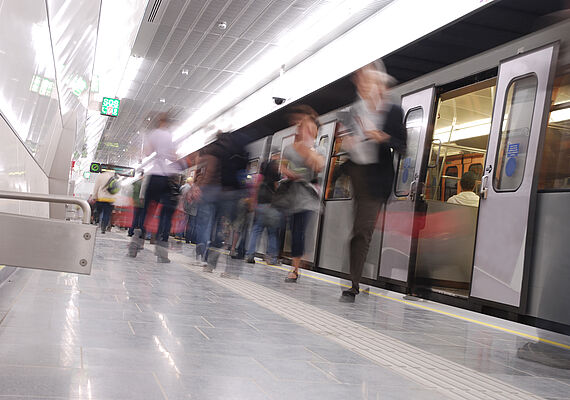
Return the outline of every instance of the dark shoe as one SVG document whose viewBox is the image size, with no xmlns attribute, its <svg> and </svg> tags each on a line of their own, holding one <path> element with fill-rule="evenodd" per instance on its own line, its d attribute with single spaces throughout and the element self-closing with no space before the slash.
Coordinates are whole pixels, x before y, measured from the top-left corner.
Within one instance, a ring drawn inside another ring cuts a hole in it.
<svg viewBox="0 0 570 400">
<path fill-rule="evenodd" d="M 255 261 L 254 256 L 249 256 L 246 258 L 246 262 L 251 264 L 255 264 Z"/>
<path fill-rule="evenodd" d="M 164 258 L 164 257 L 157 256 L 157 262 L 160 263 L 169 263 L 172 261 L 168 258 Z"/>
<path fill-rule="evenodd" d="M 276 266 L 281 265 L 278 259 L 276 258 L 271 258 L 268 263 L 268 265 L 271 265 Z"/>
<path fill-rule="evenodd" d="M 101 234 L 105 234 L 107 232 L 105 230 L 101 230 Z"/>
<path fill-rule="evenodd" d="M 299 275 L 299 274 L 293 271 L 292 271 L 288 274 L 292 275 L 296 275 L 295 276 L 294 278 L 289 276 L 285 278 L 285 282 L 288 283 L 296 283 L 298 279 Z"/>
<path fill-rule="evenodd" d="M 339 302 L 348 303 L 354 303 L 355 301 L 356 293 L 355 293 L 351 290 L 346 290 L 344 291 L 343 291 L 341 296 L 339 300 Z"/>
</svg>

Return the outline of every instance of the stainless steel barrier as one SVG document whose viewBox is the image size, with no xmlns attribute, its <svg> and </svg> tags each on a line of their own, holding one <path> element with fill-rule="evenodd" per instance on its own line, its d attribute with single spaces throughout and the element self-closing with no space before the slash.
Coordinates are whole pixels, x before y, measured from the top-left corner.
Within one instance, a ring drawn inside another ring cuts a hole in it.
<svg viewBox="0 0 570 400">
<path fill-rule="evenodd" d="M 0 212 L 0 264 L 17 267 L 48 270 L 84 274 L 90 274 L 95 244 L 95 236 L 97 227 L 89 224 L 91 217 L 91 210 L 87 201 L 69 196 L 18 192 L 0 191 L 0 199 L 70 204 L 79 205 L 83 211 L 82 224 L 60 220 Z"/>
</svg>

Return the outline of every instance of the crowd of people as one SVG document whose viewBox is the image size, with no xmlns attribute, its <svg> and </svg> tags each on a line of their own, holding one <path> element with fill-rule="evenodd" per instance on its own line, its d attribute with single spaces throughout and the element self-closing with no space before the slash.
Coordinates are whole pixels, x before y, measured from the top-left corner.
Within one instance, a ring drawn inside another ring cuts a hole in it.
<svg viewBox="0 0 570 400">
<path fill-rule="evenodd" d="M 283 248 L 286 223 L 291 233 L 291 269 L 284 281 L 291 283 L 297 282 L 303 258 L 308 225 L 320 208 L 319 177 L 326 164 L 326 149 L 319 147 L 316 142 L 319 125 L 318 115 L 309 105 L 296 105 L 287 110 L 288 123 L 296 128 L 293 143 L 273 153 L 253 177 L 247 172 L 248 158 L 246 146 L 250 140 L 247 134 L 242 132 L 225 133 L 219 132 L 215 141 L 201 150 L 193 163 L 198 166 L 191 177 L 184 178 L 181 173 L 189 167 L 176 156 L 168 113 L 159 115 L 157 127 L 147 134 L 144 144 L 145 155 L 155 154 L 152 166 L 132 184 L 133 220 L 128 235 L 132 237 L 128 250 L 129 257 L 137 257 L 148 234 L 145 221 L 153 214 L 159 215 L 158 227 L 153 234 L 157 262 L 168 263 L 168 242 L 172 227 L 172 217 L 177 208 L 186 216 L 174 230 L 188 243 L 195 243 L 196 263 L 208 272 L 213 272 L 217 266 L 220 249 L 225 247 L 231 259 L 242 259 L 254 264 L 260 237 L 267 230 L 267 248 L 262 250 L 270 264 L 278 264 Z M 405 153 L 406 137 L 401 108 L 390 101 L 388 90 L 391 79 L 380 62 L 364 66 L 352 75 L 358 98 L 348 114 L 339 119 L 352 133 L 341 142 L 349 157 L 340 170 L 352 181 L 355 205 L 350 254 L 351 288 L 343 292 L 340 301 L 352 302 L 358 293 L 362 271 L 379 211 L 390 195 L 394 178 L 393 152 Z M 101 213 L 101 233 L 105 232 L 109 223 L 109 208 L 113 200 L 109 190 L 112 172 L 99 175 L 93 196 Z M 228 262 L 222 276 L 235 277 L 239 269 L 232 269 Z"/>
</svg>

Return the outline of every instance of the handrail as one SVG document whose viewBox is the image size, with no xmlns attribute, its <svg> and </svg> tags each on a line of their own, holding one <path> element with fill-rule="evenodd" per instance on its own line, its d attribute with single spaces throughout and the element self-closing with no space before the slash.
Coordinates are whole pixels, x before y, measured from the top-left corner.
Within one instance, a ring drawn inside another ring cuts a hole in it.
<svg viewBox="0 0 570 400">
<path fill-rule="evenodd" d="M 91 208 L 88 202 L 85 200 L 70 196 L 66 196 L 49 194 L 43 194 L 24 192 L 0 191 L 0 199 L 9 199 L 18 200 L 35 201 L 52 203 L 75 204 L 80 206 L 83 211 L 83 224 L 89 224 L 91 217 Z"/>
</svg>

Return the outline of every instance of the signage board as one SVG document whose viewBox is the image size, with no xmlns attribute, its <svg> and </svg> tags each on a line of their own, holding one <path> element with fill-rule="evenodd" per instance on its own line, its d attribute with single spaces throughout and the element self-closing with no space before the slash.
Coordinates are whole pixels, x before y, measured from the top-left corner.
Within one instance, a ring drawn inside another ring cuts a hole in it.
<svg viewBox="0 0 570 400">
<path fill-rule="evenodd" d="M 108 171 L 112 171 L 120 175 L 130 177 L 135 177 L 135 170 L 134 168 L 115 165 L 99 163 L 93 162 L 90 166 L 90 172 L 95 173 L 99 173 Z"/>
<path fill-rule="evenodd" d="M 101 110 L 101 115 L 104 115 L 113 117 L 117 117 L 118 115 L 119 110 L 120 100 L 118 99 L 103 97 L 102 101 Z"/>
</svg>

